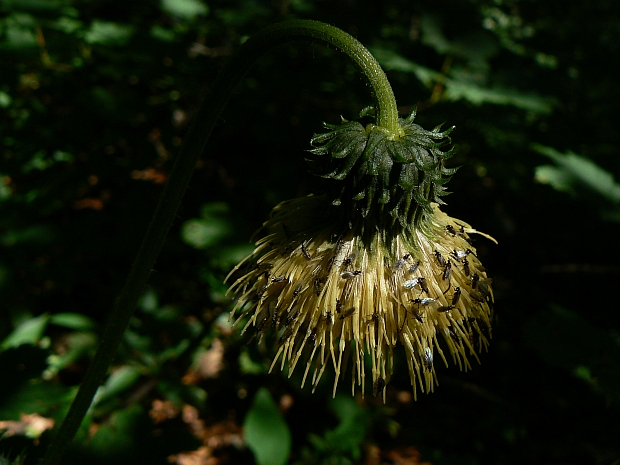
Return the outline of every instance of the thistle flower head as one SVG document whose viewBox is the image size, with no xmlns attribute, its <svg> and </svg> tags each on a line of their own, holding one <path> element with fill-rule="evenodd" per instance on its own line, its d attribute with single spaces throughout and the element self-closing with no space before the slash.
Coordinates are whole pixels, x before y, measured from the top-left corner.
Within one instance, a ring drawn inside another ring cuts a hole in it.
<svg viewBox="0 0 620 465">
<path fill-rule="evenodd" d="M 260 341 L 266 333 L 276 334 L 276 354 L 272 366 L 304 371 L 302 385 L 309 382 L 315 389 L 326 368 L 335 370 L 334 395 L 339 379 L 344 375 L 348 359 L 352 360 L 352 391 L 358 384 L 364 394 L 367 370 L 372 377 L 374 395 L 382 393 L 393 371 L 394 350 L 400 343 L 404 348 L 414 391 L 431 392 L 436 381 L 435 363 L 439 358 L 447 365 L 450 360 L 464 370 L 470 369 L 470 360 L 490 344 L 493 301 L 491 282 L 478 258 L 469 236 L 478 232 L 466 223 L 448 216 L 440 210 L 437 201 L 446 179 L 453 171 L 443 168 L 446 152 L 439 150 L 447 133 L 424 131 L 410 119 L 402 120 L 406 136 L 395 142 L 383 137 L 372 146 L 375 129 L 362 129 L 366 137 L 359 137 L 358 126 L 352 147 L 338 140 L 354 126 L 345 121 L 341 126 L 333 127 L 329 137 L 315 137 L 314 142 L 327 143 L 313 152 L 318 155 L 331 155 L 326 164 L 336 168 L 323 176 L 344 183 L 329 194 L 299 198 L 278 204 L 265 224 L 254 252 L 232 271 L 246 270 L 230 288 L 238 297 L 233 313 L 238 321 L 247 318 L 243 331 L 254 330 Z M 365 362 L 366 355 L 370 356 L 369 367 Z"/>
</svg>

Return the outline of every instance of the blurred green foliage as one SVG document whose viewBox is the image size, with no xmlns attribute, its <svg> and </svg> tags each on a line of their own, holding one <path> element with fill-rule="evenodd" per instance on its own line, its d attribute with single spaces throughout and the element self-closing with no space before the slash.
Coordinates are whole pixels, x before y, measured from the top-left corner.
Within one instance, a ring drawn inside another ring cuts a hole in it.
<svg viewBox="0 0 620 465">
<path fill-rule="evenodd" d="M 434 393 L 412 402 L 406 363 L 396 351 L 395 374 L 386 388 L 386 404 L 372 396 L 348 398 L 346 377 L 333 401 L 328 378 L 312 393 L 299 387 L 301 377 L 270 373 L 272 341 L 258 345 L 228 322 L 227 272 L 253 248 L 248 240 L 279 201 L 321 190 L 320 183 L 305 171 L 304 154 L 321 123 L 353 118 L 371 102 L 367 88 L 351 64 L 337 52 L 302 43 L 283 46 L 257 63 L 233 96 L 196 171 L 182 207 L 114 363 L 64 464 L 266 463 L 343 464 L 362 463 L 618 463 L 620 320 L 613 284 L 620 274 L 617 240 L 620 236 L 616 106 L 620 92 L 611 66 L 620 48 L 620 4 L 608 0 L 574 3 L 552 0 L 330 1 L 308 0 L 145 0 L 0 0 L 0 361 L 0 462 L 36 463 L 53 436 L 43 420 L 62 420 L 95 350 L 108 312 L 121 288 L 183 138 L 203 96 L 228 57 L 251 35 L 271 23 L 294 17 L 326 21 L 353 34 L 373 52 L 389 74 L 402 116 L 418 105 L 417 121 L 428 129 L 440 124 L 457 125 L 452 137 L 459 150 L 450 163 L 461 168 L 450 184 L 447 212 L 498 238 L 499 245 L 475 244 L 494 278 L 497 317 L 490 353 L 468 374 L 438 367 L 439 384 Z"/>
</svg>

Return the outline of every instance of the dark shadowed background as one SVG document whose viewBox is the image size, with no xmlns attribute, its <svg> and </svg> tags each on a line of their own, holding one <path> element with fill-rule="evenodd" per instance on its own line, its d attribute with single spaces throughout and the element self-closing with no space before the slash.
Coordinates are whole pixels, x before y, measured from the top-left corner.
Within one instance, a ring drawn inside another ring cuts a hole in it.
<svg viewBox="0 0 620 465">
<path fill-rule="evenodd" d="M 461 167 L 450 183 L 445 212 L 497 238 L 499 246 L 478 238 L 477 251 L 494 279 L 496 321 L 491 348 L 467 374 L 436 362 L 439 387 L 413 401 L 404 353 L 399 353 L 385 404 L 371 395 L 351 397 L 346 379 L 333 400 L 329 375 L 315 393 L 299 388 L 301 375 L 268 374 L 275 335 L 258 347 L 227 322 L 231 303 L 222 280 L 235 263 L 253 248 L 248 239 L 279 201 L 317 191 L 320 181 L 307 173 L 304 159 L 311 137 L 323 123 L 351 119 L 372 102 L 368 87 L 347 59 L 336 51 L 304 43 L 286 45 L 262 58 L 238 87 L 213 134 L 110 373 L 63 464 L 118 464 L 421 464 L 620 463 L 620 290 L 620 199 L 617 115 L 620 90 L 612 70 L 620 52 L 620 3 L 609 0 L 570 3 L 556 0 L 322 0 L 144 0 L 0 0 L 0 431 L 0 455 L 34 465 L 51 439 L 50 427 L 62 419 L 93 354 L 106 317 L 123 284 L 187 128 L 220 68 L 246 38 L 268 25 L 288 18 L 319 19 L 346 30 L 368 47 L 387 71 L 403 117 L 417 104 L 417 123 L 427 128 L 456 125 L 452 138 L 459 151 L 447 164 Z"/>
</svg>

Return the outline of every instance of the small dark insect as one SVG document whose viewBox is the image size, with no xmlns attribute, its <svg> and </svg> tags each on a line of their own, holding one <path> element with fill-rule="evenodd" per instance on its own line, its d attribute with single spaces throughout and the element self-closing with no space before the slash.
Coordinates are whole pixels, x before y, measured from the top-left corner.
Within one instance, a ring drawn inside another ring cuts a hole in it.
<svg viewBox="0 0 620 465">
<path fill-rule="evenodd" d="M 332 326 L 333 321 L 331 312 L 327 312 L 325 316 L 326 324 L 328 328 Z"/>
<path fill-rule="evenodd" d="M 316 339 L 317 335 L 316 332 L 316 328 L 315 328 L 307 338 L 310 341 L 311 347 L 314 347 L 316 343 Z"/>
<path fill-rule="evenodd" d="M 491 334 L 490 333 L 490 328 L 487 323 L 483 320 L 482 319 L 478 319 L 477 321 L 480 329 L 480 332 L 487 340 L 490 339 Z"/>
<path fill-rule="evenodd" d="M 470 342 L 474 348 L 475 347 L 478 346 L 481 350 L 481 340 L 480 333 L 474 329 L 469 334 L 468 333 Z"/>
<path fill-rule="evenodd" d="M 337 299 L 336 302 L 336 312 L 339 313 L 340 313 L 343 304 L 341 300 L 339 299 Z"/>
<path fill-rule="evenodd" d="M 287 340 L 291 337 L 294 331 L 294 324 L 293 326 L 289 326 L 284 332 L 279 340 L 279 344 L 281 344 Z"/>
<path fill-rule="evenodd" d="M 343 320 L 348 317 L 354 314 L 356 310 L 356 307 L 352 307 L 342 312 L 339 317 L 340 320 Z"/>
<path fill-rule="evenodd" d="M 454 236 L 458 233 L 452 225 L 447 225 L 446 227 L 446 231 L 451 235 Z"/>
<path fill-rule="evenodd" d="M 288 244 L 290 245 L 285 246 L 281 253 L 282 255 L 286 255 L 290 253 L 293 248 L 292 245 Z"/>
<path fill-rule="evenodd" d="M 371 315 L 366 324 L 369 324 L 371 321 L 374 322 L 375 330 L 375 336 L 377 337 L 379 329 L 379 323 L 380 317 L 379 313 L 375 310 L 373 314 Z"/>
<path fill-rule="evenodd" d="M 485 279 L 480 281 L 478 285 L 478 290 L 487 297 L 490 296 L 490 289 L 489 285 L 493 282 L 491 278 L 487 278 Z"/>
<path fill-rule="evenodd" d="M 397 270 L 401 269 L 409 258 L 411 257 L 411 254 L 406 254 L 394 264 L 394 269 Z"/>
<path fill-rule="evenodd" d="M 295 288 L 293 293 L 293 297 L 297 297 L 300 293 L 302 289 L 303 285 L 302 284 L 298 284 Z"/>
<path fill-rule="evenodd" d="M 444 267 L 446 266 L 446 262 L 444 258 L 439 251 L 435 250 L 434 253 L 434 254 L 440 266 Z"/>
<path fill-rule="evenodd" d="M 451 304 L 453 307 L 456 306 L 459 301 L 461 294 L 461 289 L 460 287 L 456 287 L 453 295 L 452 298 Z"/>
<path fill-rule="evenodd" d="M 412 274 L 417 270 L 421 262 L 419 261 L 418 261 L 412 265 L 409 269 L 409 273 Z"/>
<path fill-rule="evenodd" d="M 301 247 L 302 252 L 305 257 L 307 260 L 311 260 L 311 257 L 305 245 L 306 244 L 302 242 Z"/>
<path fill-rule="evenodd" d="M 279 276 L 279 277 L 272 279 L 272 283 L 279 283 L 285 281 L 287 279 L 286 276 Z"/>
<path fill-rule="evenodd" d="M 338 239 L 336 247 L 335 253 L 338 254 L 344 245 L 344 241 L 342 239 Z"/>
<path fill-rule="evenodd" d="M 299 311 L 298 309 L 295 313 L 288 316 L 285 321 L 285 326 L 289 326 L 297 317 L 299 315 Z"/>
<path fill-rule="evenodd" d="M 449 260 L 445 266 L 442 278 L 444 281 L 448 280 L 449 282 L 451 274 L 452 270 L 452 262 L 450 261 Z"/>
<path fill-rule="evenodd" d="M 470 294 L 471 297 L 478 302 L 483 303 L 485 300 L 483 296 L 479 293 L 475 291 L 472 290 L 472 291 Z"/>
<path fill-rule="evenodd" d="M 314 281 L 314 287 L 317 297 L 320 296 L 321 290 L 321 281 L 317 276 Z"/>
<path fill-rule="evenodd" d="M 432 370 L 433 362 L 433 354 L 430 348 L 426 347 L 424 350 L 424 357 L 423 362 L 426 368 L 430 371 Z"/>
<path fill-rule="evenodd" d="M 385 387 L 386 383 L 384 378 L 380 377 L 379 377 L 375 383 L 374 385 L 373 394 L 375 396 L 380 395 Z"/>
<path fill-rule="evenodd" d="M 460 340 L 460 338 L 452 328 L 449 328 L 449 334 L 452 340 L 458 343 Z"/>
<path fill-rule="evenodd" d="M 347 272 L 341 273 L 341 278 L 346 279 L 350 279 L 361 274 L 362 273 L 361 270 L 356 270 L 352 272 Z"/>
<path fill-rule="evenodd" d="M 454 309 L 456 307 L 453 305 L 450 305 L 446 306 L 441 306 L 436 310 L 440 313 L 446 312 Z"/>
<path fill-rule="evenodd" d="M 463 267 L 465 275 L 468 276 L 470 275 L 471 271 L 470 265 L 468 260 L 465 258 L 462 263 L 463 263 Z"/>
<path fill-rule="evenodd" d="M 416 310 L 417 309 L 412 309 L 412 312 L 415 318 L 418 322 L 423 323 L 423 321 L 421 313 Z"/>
<path fill-rule="evenodd" d="M 480 276 L 476 273 L 475 273 L 472 278 L 471 284 L 472 290 L 476 289 L 478 285 L 480 278 Z"/>
<path fill-rule="evenodd" d="M 267 315 L 267 316 L 263 318 L 259 324 L 257 326 L 256 330 L 262 332 L 266 331 L 268 329 L 269 325 L 267 325 L 267 324 L 269 320 L 269 315 Z"/>
<path fill-rule="evenodd" d="M 404 282 L 403 287 L 406 289 L 411 289 L 417 285 L 418 283 L 420 278 L 415 278 L 411 280 L 409 280 Z"/>
<path fill-rule="evenodd" d="M 420 286 L 426 294 L 429 294 L 429 290 L 428 285 L 425 278 L 424 277 L 420 277 L 417 282 L 421 285 Z"/>
<path fill-rule="evenodd" d="M 424 306 L 430 305 L 432 303 L 436 301 L 436 299 L 432 298 L 425 298 L 419 299 L 421 298 L 418 298 L 411 300 L 412 303 Z"/>
<path fill-rule="evenodd" d="M 351 263 L 355 260 L 356 256 L 356 254 L 355 253 L 352 253 L 343 261 L 342 265 L 343 267 L 347 267 L 351 265 Z"/>
<path fill-rule="evenodd" d="M 260 263 L 256 266 L 261 269 L 269 269 L 273 267 L 274 266 L 272 263 L 266 262 L 262 262 L 264 263 Z"/>
<path fill-rule="evenodd" d="M 256 295 L 253 300 L 254 301 L 256 301 L 260 299 L 266 290 L 267 289 L 267 285 L 263 285 L 257 292 Z"/>
<path fill-rule="evenodd" d="M 459 250 L 461 251 L 453 250 L 451 253 L 451 255 L 455 257 L 458 261 L 459 260 L 463 258 L 466 258 L 469 254 L 473 254 L 473 252 L 469 249 L 465 249 L 467 250 Z"/>
</svg>

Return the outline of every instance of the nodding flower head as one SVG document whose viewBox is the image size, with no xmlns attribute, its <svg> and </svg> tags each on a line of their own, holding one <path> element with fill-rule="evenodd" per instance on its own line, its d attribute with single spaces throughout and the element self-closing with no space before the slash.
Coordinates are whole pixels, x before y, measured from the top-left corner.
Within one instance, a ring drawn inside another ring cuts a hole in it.
<svg viewBox="0 0 620 465">
<path fill-rule="evenodd" d="M 438 208 L 444 185 L 453 171 L 442 166 L 449 153 L 441 150 L 449 132 L 427 131 L 412 123 L 413 116 L 399 122 L 405 135 L 394 141 L 372 126 L 364 128 L 358 123 L 343 122 L 341 126 L 330 126 L 331 132 L 315 137 L 314 141 L 323 144 L 313 151 L 318 156 L 332 155 L 323 164 L 322 175 L 335 183 L 328 194 L 303 197 L 284 202 L 275 207 L 253 252 L 230 273 L 237 275 L 245 270 L 230 288 L 237 298 L 232 314 L 245 323 L 243 332 L 252 329 L 260 342 L 268 332 L 275 336 L 276 354 L 271 368 L 278 365 L 291 373 L 299 366 L 304 371 L 302 385 L 309 382 L 315 389 L 326 367 L 335 371 L 334 394 L 339 380 L 344 374 L 348 359 L 352 358 L 352 391 L 358 384 L 364 394 L 366 373 L 370 371 L 375 395 L 383 393 L 393 371 L 394 349 L 400 344 L 404 347 L 414 392 L 431 392 L 436 381 L 435 364 L 440 358 L 447 366 L 449 358 L 461 369 L 470 369 L 470 360 L 490 344 L 493 295 L 491 283 L 471 241 L 471 234 L 481 234 L 466 223 L 448 216 Z"/>
</svg>

